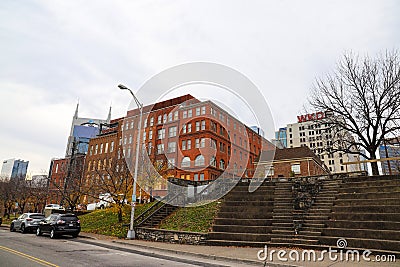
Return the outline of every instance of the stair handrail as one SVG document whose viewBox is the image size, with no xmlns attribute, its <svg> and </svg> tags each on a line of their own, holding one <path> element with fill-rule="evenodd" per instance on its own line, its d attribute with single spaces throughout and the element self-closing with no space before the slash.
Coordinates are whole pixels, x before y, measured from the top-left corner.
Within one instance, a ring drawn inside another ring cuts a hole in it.
<svg viewBox="0 0 400 267">
<path fill-rule="evenodd" d="M 139 226 L 149 219 L 154 215 L 169 202 L 173 201 L 174 200 L 182 194 L 173 194 L 175 195 L 168 194 L 160 200 L 155 203 L 152 205 L 141 214 L 134 220 L 134 224 L 135 226 Z M 161 206 L 158 205 L 162 202 Z"/>
</svg>

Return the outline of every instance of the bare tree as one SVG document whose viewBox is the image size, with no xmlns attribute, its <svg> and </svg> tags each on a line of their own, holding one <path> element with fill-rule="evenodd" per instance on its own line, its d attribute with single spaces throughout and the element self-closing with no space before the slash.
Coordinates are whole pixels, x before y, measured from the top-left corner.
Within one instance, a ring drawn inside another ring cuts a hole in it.
<svg viewBox="0 0 400 267">
<path fill-rule="evenodd" d="M 4 214 L 2 214 L 8 218 L 9 218 L 15 204 L 16 188 L 14 184 L 10 179 L 1 176 L 0 181 L 0 202 L 1 202 L 4 209 Z"/>
<path fill-rule="evenodd" d="M 25 179 L 25 177 L 20 177 L 12 179 L 11 179 L 14 183 L 16 195 L 15 193 L 15 200 L 18 204 L 18 208 L 20 212 L 20 213 L 24 213 L 25 211 L 26 206 L 29 202 L 32 195 L 29 183 L 30 182 Z"/>
<path fill-rule="evenodd" d="M 112 199 L 114 204 L 117 209 L 118 222 L 122 222 L 123 208 L 125 204 L 125 201 L 132 193 L 133 178 L 129 170 L 123 157 L 119 157 L 119 159 L 112 158 L 110 157 L 99 161 L 96 171 L 97 175 L 92 182 L 95 190 L 94 191 L 98 193 L 108 193 Z"/>
<path fill-rule="evenodd" d="M 334 136 L 340 137 L 335 147 L 335 151 L 342 151 L 346 153 L 361 155 L 370 160 L 376 159 L 376 152 L 383 140 L 392 135 L 397 135 L 400 129 L 398 121 L 400 120 L 400 61 L 398 51 L 386 53 L 375 58 L 365 57 L 361 58 L 351 53 L 345 55 L 339 62 L 335 71 L 323 78 L 317 80 L 309 100 L 310 105 L 316 110 L 325 111 L 328 115 L 324 122 L 330 125 Z M 372 161 L 371 166 L 373 175 L 379 174 L 377 161 Z"/>
<path fill-rule="evenodd" d="M 62 197 L 62 202 L 66 202 L 70 210 L 74 211 L 76 207 L 80 202 L 83 196 L 88 194 L 92 191 L 91 184 L 87 184 L 83 176 L 83 173 L 85 157 L 82 153 L 74 156 L 69 159 L 67 171 L 65 174 L 64 180 L 61 184 L 54 181 L 51 182 L 53 187 L 55 187 Z"/>
<path fill-rule="evenodd" d="M 166 177 L 174 166 L 170 166 L 169 162 L 165 155 L 159 155 L 157 158 L 155 154 L 147 156 L 147 149 L 142 149 L 142 153 L 140 153 L 139 166 L 141 166 L 137 181 L 139 186 L 150 195 L 150 200 L 152 200 L 154 188 L 158 185 L 165 183 Z"/>
</svg>

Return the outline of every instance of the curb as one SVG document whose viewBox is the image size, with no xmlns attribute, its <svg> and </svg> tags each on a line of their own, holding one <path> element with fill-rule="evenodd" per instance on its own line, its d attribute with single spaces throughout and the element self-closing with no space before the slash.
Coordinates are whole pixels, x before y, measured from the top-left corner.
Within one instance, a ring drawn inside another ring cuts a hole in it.
<svg viewBox="0 0 400 267">
<path fill-rule="evenodd" d="M 172 253 L 172 254 L 181 255 L 192 256 L 205 259 L 226 261 L 244 264 L 249 264 L 259 266 L 267 266 L 266 264 L 270 267 L 299 267 L 296 265 L 291 265 L 271 263 L 266 263 L 265 262 L 252 260 L 244 259 L 233 258 L 224 256 L 220 256 L 212 254 L 203 254 L 192 252 L 172 250 L 172 249 L 153 247 L 140 244 L 132 244 L 127 242 L 121 241 L 115 241 L 114 239 L 113 243 L 126 245 L 139 247 L 141 248 L 150 249 L 158 251 Z"/>
<path fill-rule="evenodd" d="M 113 240 L 108 241 L 115 244 L 125 245 L 144 249 L 148 249 L 161 252 L 166 252 L 171 254 L 191 256 L 204 259 L 226 261 L 234 263 L 247 264 L 257 266 L 281 267 L 299 267 L 296 265 L 291 265 L 271 263 L 267 263 L 260 261 L 244 259 L 233 258 L 224 256 L 220 256 L 212 254 L 202 254 L 193 252 L 183 251 L 179 251 L 171 249 L 155 247 L 150 245 L 139 244 L 135 244 L 124 241 Z M 95 240 L 100 241 L 104 240 L 89 236 L 80 235 L 78 236 L 82 238 Z"/>
</svg>

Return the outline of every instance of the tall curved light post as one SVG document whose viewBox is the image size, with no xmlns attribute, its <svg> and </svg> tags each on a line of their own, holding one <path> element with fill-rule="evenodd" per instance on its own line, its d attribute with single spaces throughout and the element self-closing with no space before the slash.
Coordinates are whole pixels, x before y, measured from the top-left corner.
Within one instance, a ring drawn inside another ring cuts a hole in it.
<svg viewBox="0 0 400 267">
<path fill-rule="evenodd" d="M 136 200 L 136 190 L 138 171 L 138 165 L 140 141 L 141 129 L 142 122 L 143 108 L 143 104 L 139 102 L 139 101 L 132 91 L 132 90 L 125 86 L 119 83 L 118 88 L 122 90 L 128 90 L 132 96 L 135 102 L 138 107 L 140 113 L 139 117 L 139 121 L 137 139 L 136 151 L 135 166 L 133 181 L 132 199 L 131 206 L 131 210 L 130 227 L 127 234 L 127 239 L 135 239 L 135 233 L 133 225 L 134 223 L 134 219 Z"/>
</svg>

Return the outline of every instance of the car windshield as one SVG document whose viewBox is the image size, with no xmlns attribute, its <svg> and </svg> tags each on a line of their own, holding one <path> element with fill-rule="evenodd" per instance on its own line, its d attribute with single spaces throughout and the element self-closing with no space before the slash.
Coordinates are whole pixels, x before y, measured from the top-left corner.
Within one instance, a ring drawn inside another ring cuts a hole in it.
<svg viewBox="0 0 400 267">
<path fill-rule="evenodd" d="M 30 218 L 35 219 L 42 219 L 46 216 L 39 214 L 33 214 L 35 215 L 31 215 Z"/>
</svg>

